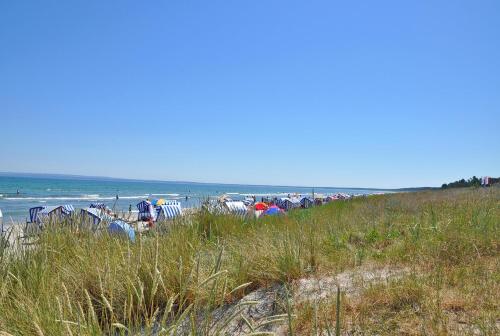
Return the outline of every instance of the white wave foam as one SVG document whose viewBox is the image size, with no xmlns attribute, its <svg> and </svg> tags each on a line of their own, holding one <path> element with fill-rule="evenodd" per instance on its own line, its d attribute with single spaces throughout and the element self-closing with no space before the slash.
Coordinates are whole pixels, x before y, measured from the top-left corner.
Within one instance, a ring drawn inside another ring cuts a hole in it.
<svg viewBox="0 0 500 336">
<path fill-rule="evenodd" d="M 243 196 L 248 197 L 254 196 L 259 197 L 265 197 L 278 196 L 282 196 L 290 194 L 296 194 L 293 192 L 287 193 L 281 192 L 283 193 L 264 193 L 246 194 L 242 194 Z"/>
<path fill-rule="evenodd" d="M 151 194 L 151 196 L 170 196 L 175 197 L 180 196 L 180 194 L 174 193 L 161 193 L 157 194 Z"/>
<path fill-rule="evenodd" d="M 87 200 L 91 201 L 102 200 L 114 200 L 116 197 L 102 197 L 98 195 L 86 195 L 79 197 L 64 196 L 58 197 L 8 197 L 4 198 L 5 200 L 22 201 L 48 201 L 55 200 L 82 201 Z M 119 196 L 120 199 L 143 199 L 149 197 L 146 195 L 139 195 L 135 196 Z"/>
<path fill-rule="evenodd" d="M 47 201 L 54 200 L 76 200 L 74 201 L 83 200 L 104 200 L 108 199 L 110 200 L 115 198 L 113 197 L 98 197 L 100 198 L 92 197 L 8 197 L 4 199 L 7 200 L 26 201 L 31 200 L 38 201 L 43 200 Z"/>
</svg>

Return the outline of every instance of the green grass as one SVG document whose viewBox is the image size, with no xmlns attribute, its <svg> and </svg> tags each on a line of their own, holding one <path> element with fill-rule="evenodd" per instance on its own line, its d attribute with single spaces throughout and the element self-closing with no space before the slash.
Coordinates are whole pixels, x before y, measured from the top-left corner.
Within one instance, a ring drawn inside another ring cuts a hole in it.
<svg viewBox="0 0 500 336">
<path fill-rule="evenodd" d="M 224 302 L 232 302 L 252 290 L 278 282 L 291 284 L 296 279 L 313 275 L 332 274 L 364 264 L 404 266 L 411 268 L 414 275 L 400 281 L 377 285 L 364 292 L 360 301 L 342 297 L 341 330 L 354 329 L 381 334 L 409 333 L 446 334 L 452 326 L 451 316 L 458 315 L 487 334 L 496 331 L 494 326 L 499 314 L 500 291 L 499 256 L 500 191 L 497 187 L 484 190 L 464 189 L 383 195 L 336 202 L 312 209 L 292 211 L 288 216 L 253 220 L 203 213 L 171 223 L 161 223 L 156 231 L 139 238 L 135 244 L 103 234 L 96 234 L 68 225 L 58 229 L 52 228 L 39 235 L 37 244 L 12 257 L 2 253 L 0 268 L 0 330 L 14 335 L 97 335 L 150 327 L 155 320 L 161 319 L 165 328 L 173 328 L 186 317 L 195 317 L 208 312 Z M 320 307 L 295 306 L 292 327 L 296 335 L 312 335 L 315 327 L 336 329 L 336 301 L 331 302 L 323 302 Z M 198 326 L 198 334 L 206 334 L 204 326 Z"/>
</svg>

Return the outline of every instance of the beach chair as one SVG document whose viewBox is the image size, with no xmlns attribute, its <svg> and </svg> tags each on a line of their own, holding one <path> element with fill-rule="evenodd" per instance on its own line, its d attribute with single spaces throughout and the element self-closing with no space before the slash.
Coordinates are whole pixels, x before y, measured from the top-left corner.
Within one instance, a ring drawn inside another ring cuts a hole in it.
<svg viewBox="0 0 500 336">
<path fill-rule="evenodd" d="M 314 201 L 311 198 L 307 197 L 303 197 L 300 201 L 300 206 L 303 208 L 309 208 L 313 206 L 314 205 Z"/>
<path fill-rule="evenodd" d="M 168 219 L 173 219 L 182 215 L 182 209 L 180 205 L 181 204 L 177 202 L 176 204 L 172 204 L 162 205 L 158 207 L 157 208 L 157 216 L 156 221 L 158 222 L 160 221 L 164 221 Z"/>
<path fill-rule="evenodd" d="M 139 212 L 138 213 L 138 221 L 142 221 L 144 219 L 150 219 L 151 217 L 151 213 L 149 209 L 151 209 L 149 207 L 153 205 L 151 203 L 146 201 L 142 201 L 136 205 Z M 151 218 L 154 220 L 155 220 L 155 218 Z"/>
<path fill-rule="evenodd" d="M 38 221 L 38 213 L 45 207 L 39 206 L 38 207 L 34 207 L 29 209 L 29 221 L 26 223 L 37 223 Z"/>
<path fill-rule="evenodd" d="M 226 211 L 226 213 L 232 214 L 238 216 L 246 216 L 248 212 L 248 209 L 246 205 L 241 201 L 225 201 L 224 204 Z"/>
<path fill-rule="evenodd" d="M 96 202 L 98 203 L 91 203 L 89 207 L 92 208 L 94 208 L 104 210 L 106 209 L 106 205 L 104 203 L 100 203 Z"/>
<path fill-rule="evenodd" d="M 166 200 L 164 204 L 162 205 L 170 205 L 177 206 L 181 207 L 181 203 L 179 201 L 175 200 Z"/>
<path fill-rule="evenodd" d="M 211 199 L 204 201 L 202 204 L 202 210 L 206 211 L 211 214 L 216 215 L 220 215 L 225 213 L 225 210 L 223 204 L 218 200 Z"/>
<path fill-rule="evenodd" d="M 30 219 L 32 222 L 37 224 L 39 228 L 42 228 L 44 224 L 56 222 L 59 222 L 66 218 L 71 216 L 75 212 L 75 208 L 70 204 L 64 204 L 66 205 L 45 206 L 40 209 L 32 208 L 30 210 Z"/>
<path fill-rule="evenodd" d="M 247 198 L 249 197 L 245 198 L 242 202 L 247 206 L 250 206 L 254 204 L 254 199 L 252 198 Z"/>
<path fill-rule="evenodd" d="M 282 209 L 286 211 L 287 211 L 294 208 L 300 207 L 300 200 L 287 198 L 281 198 L 277 200 L 276 205 Z"/>
<path fill-rule="evenodd" d="M 267 197 L 262 197 L 261 201 L 265 203 L 269 204 L 275 201 L 274 200 L 272 197 L 266 196 Z"/>
<path fill-rule="evenodd" d="M 91 225 L 92 229 L 97 229 L 102 222 L 110 222 L 114 219 L 112 217 L 101 210 L 96 208 L 92 208 L 88 207 L 90 208 L 85 208 L 81 209 L 80 214 L 82 218 L 82 223 Z"/>
<path fill-rule="evenodd" d="M 75 211 L 73 205 L 68 204 L 66 205 L 50 206 L 46 206 L 41 209 L 37 214 L 36 223 L 41 227 L 46 223 L 55 222 L 59 222 L 66 218 L 71 216 Z"/>
<path fill-rule="evenodd" d="M 63 214 L 68 216 L 73 214 L 75 211 L 75 210 L 74 206 L 70 204 L 65 204 L 67 205 L 62 205 L 62 210 L 61 210 Z"/>
</svg>

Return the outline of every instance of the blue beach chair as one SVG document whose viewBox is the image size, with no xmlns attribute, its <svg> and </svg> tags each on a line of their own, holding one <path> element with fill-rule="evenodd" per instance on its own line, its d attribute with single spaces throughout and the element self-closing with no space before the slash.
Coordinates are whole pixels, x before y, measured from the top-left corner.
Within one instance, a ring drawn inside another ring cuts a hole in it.
<svg viewBox="0 0 500 336">
<path fill-rule="evenodd" d="M 162 205 L 158 207 L 157 208 L 157 216 L 156 220 L 159 221 L 163 221 L 169 219 L 173 219 L 182 215 L 182 209 L 179 202 L 176 204 L 172 204 Z"/>
</svg>

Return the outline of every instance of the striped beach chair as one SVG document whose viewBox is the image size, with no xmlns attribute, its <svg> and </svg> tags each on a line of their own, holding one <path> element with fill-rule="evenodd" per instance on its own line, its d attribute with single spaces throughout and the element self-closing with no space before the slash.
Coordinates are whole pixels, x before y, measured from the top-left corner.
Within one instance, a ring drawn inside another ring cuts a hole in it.
<svg viewBox="0 0 500 336">
<path fill-rule="evenodd" d="M 246 197 L 242 202 L 247 206 L 250 206 L 254 204 L 254 199 L 250 197 Z"/>
<path fill-rule="evenodd" d="M 227 213 L 228 213 L 239 216 L 243 216 L 247 215 L 248 211 L 248 209 L 246 205 L 241 201 L 225 201 L 224 204 Z"/>
<path fill-rule="evenodd" d="M 106 208 L 105 204 L 103 203 L 95 202 L 97 203 L 91 203 L 89 207 L 91 208 L 102 209 L 100 210 L 105 210 Z"/>
<path fill-rule="evenodd" d="M 87 208 L 82 208 L 80 212 L 80 216 L 81 215 L 84 222 L 91 221 L 93 226 L 95 227 L 99 225 L 101 223 L 102 219 L 100 215 L 100 211 L 96 208 L 92 208 L 91 207 Z"/>
<path fill-rule="evenodd" d="M 37 223 L 52 221 L 59 221 L 66 217 L 71 216 L 75 210 L 73 206 L 69 204 L 65 205 L 53 206 L 47 206 L 40 210 L 37 215 Z"/>
<path fill-rule="evenodd" d="M 166 200 L 164 204 L 162 205 L 170 205 L 179 206 L 180 208 L 181 204 L 179 201 L 175 200 Z"/>
<path fill-rule="evenodd" d="M 67 205 L 62 205 L 62 210 L 63 214 L 68 215 L 74 214 L 75 210 L 74 206 L 70 204 L 65 204 Z"/>
<path fill-rule="evenodd" d="M 302 197 L 304 198 L 300 199 L 300 206 L 303 208 L 308 208 L 313 206 L 314 204 L 314 202 L 312 198 L 306 197 Z"/>
<path fill-rule="evenodd" d="M 279 198 L 276 203 L 277 206 L 282 209 L 286 211 L 287 211 L 296 207 L 297 207 L 297 202 L 292 201 L 290 198 Z M 299 207 L 300 205 L 300 200 L 298 203 Z"/>
<path fill-rule="evenodd" d="M 38 221 L 38 213 L 44 208 L 41 206 L 37 206 L 39 207 L 34 207 L 29 209 L 29 219 L 28 223 L 37 223 Z"/>
<path fill-rule="evenodd" d="M 157 216 L 156 220 L 158 221 L 162 221 L 170 219 L 173 219 L 182 215 L 182 209 L 179 202 L 176 204 L 172 204 L 162 205 L 158 207 L 157 208 Z"/>
<path fill-rule="evenodd" d="M 85 208 L 81 209 L 80 214 L 84 223 L 90 223 L 94 229 L 98 227 L 103 221 L 106 222 L 110 222 L 114 219 L 112 217 L 101 210 L 96 208 L 92 208 L 88 207 L 90 208 Z"/>
<path fill-rule="evenodd" d="M 203 210 L 215 215 L 220 215 L 224 213 L 225 213 L 225 209 L 223 205 L 220 201 L 211 199 L 212 200 L 207 200 L 202 203 L 202 208 Z"/>
<path fill-rule="evenodd" d="M 151 217 L 150 207 L 152 207 L 152 205 L 151 203 L 146 201 L 142 201 L 136 205 L 139 212 L 138 213 L 138 219 L 136 220 L 140 221 L 147 218 L 148 219 L 150 219 Z M 153 218 L 151 219 L 155 220 L 155 218 Z"/>
</svg>

